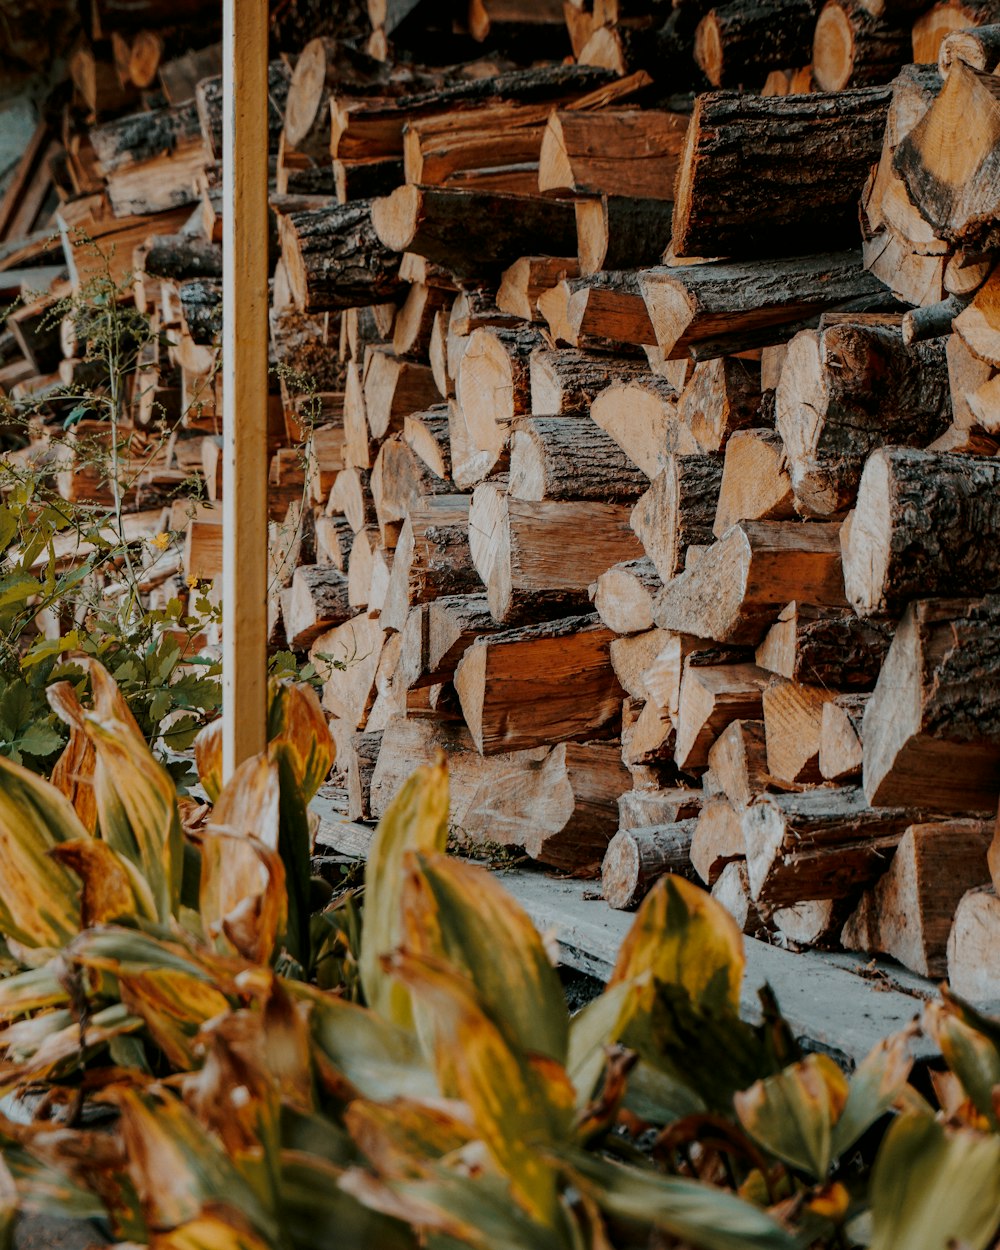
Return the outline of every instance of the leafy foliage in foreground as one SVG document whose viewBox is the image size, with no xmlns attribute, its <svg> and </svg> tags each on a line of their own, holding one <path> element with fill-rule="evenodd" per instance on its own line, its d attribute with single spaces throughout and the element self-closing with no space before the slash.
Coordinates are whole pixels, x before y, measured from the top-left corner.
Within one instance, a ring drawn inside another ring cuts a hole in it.
<svg viewBox="0 0 1000 1250">
<path fill-rule="evenodd" d="M 663 878 L 641 907 L 605 993 L 570 1019 L 556 973 L 530 920 L 489 873 L 446 854 L 448 795 L 444 764 L 422 769 L 405 786 L 381 824 L 369 866 L 357 976 L 366 1006 L 314 982 L 344 927 L 330 909 L 312 916 L 306 803 L 329 769 L 333 744 L 313 693 L 289 682 L 272 686 L 271 746 L 221 787 L 216 726 L 198 740 L 198 768 L 215 805 L 207 819 L 192 824 L 107 673 L 93 667 L 94 710 L 85 712 L 68 684 L 51 689 L 52 706 L 70 725 L 70 744 L 51 785 L 11 762 L 0 761 L 0 926 L 19 971 L 0 983 L 0 1090 L 33 1114 L 1 1120 L 0 1210 L 8 1231 L 18 1209 L 100 1219 L 109 1237 L 162 1250 L 307 1250 L 334 1245 L 383 1250 L 626 1250 L 675 1246 L 717 1250 L 789 1250 L 809 1246 L 986 1250 L 1000 1224 L 1000 1026 L 946 995 L 925 1014 L 948 1066 L 934 1076 L 937 1110 L 910 1082 L 909 1033 L 885 1041 L 849 1078 L 825 1055 L 802 1055 L 766 994 L 761 1026 L 739 1020 L 744 958 L 741 934 L 712 898 L 680 879 Z"/>
</svg>

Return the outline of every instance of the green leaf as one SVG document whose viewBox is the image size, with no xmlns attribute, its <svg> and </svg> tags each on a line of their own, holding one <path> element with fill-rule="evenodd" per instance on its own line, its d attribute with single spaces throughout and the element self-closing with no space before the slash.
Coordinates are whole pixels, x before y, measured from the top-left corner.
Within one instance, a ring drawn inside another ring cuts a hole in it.
<svg viewBox="0 0 1000 1250">
<path fill-rule="evenodd" d="M 406 858 L 403 899 L 406 950 L 448 963 L 475 985 L 480 1006 L 504 1034 L 511 1046 L 565 1063 L 567 1055 L 569 1020 L 561 985 L 534 924 L 497 878 L 482 868 L 443 854 L 413 854 Z"/>
<path fill-rule="evenodd" d="M 52 754 L 64 745 L 64 737 L 51 725 L 43 722 L 34 724 L 18 737 L 17 744 L 23 754 L 43 758 Z"/>
<path fill-rule="evenodd" d="M 77 932 L 80 925 L 79 883 L 77 876 L 54 860 L 49 851 L 60 844 L 90 837 L 69 802 L 55 787 L 18 765 L 0 757 L 0 929 L 5 937 L 11 937 L 28 947 L 62 948 Z"/>
<path fill-rule="evenodd" d="M 570 1023 L 567 1070 L 577 1092 L 577 1107 L 585 1106 L 592 1095 L 606 1063 L 605 1048 L 619 1041 L 638 1004 L 640 989 L 636 982 L 621 982 L 605 991 L 575 1014 Z"/>
<path fill-rule="evenodd" d="M 701 1182 L 661 1175 L 654 1172 L 616 1165 L 577 1151 L 564 1150 L 552 1153 L 562 1164 L 573 1181 L 613 1217 L 655 1227 L 701 1250 L 796 1250 L 799 1242 L 767 1213 L 730 1193 Z"/>
<path fill-rule="evenodd" d="M 873 1235 L 870 1250 L 951 1250 L 959 1245 L 964 1250 L 985 1250 L 995 1236 L 1000 1222 L 1000 1137 L 981 1134 L 970 1129 L 948 1130 L 931 1115 L 905 1114 L 892 1125 L 883 1141 L 873 1168 L 870 1189 Z"/>
<path fill-rule="evenodd" d="M 825 1180 L 831 1166 L 833 1127 L 847 1103 L 848 1087 L 845 1077 L 834 1061 L 825 1055 L 814 1054 L 781 1072 L 757 1083 L 734 1098 L 736 1111 L 744 1128 L 773 1155 L 817 1181 Z"/>
<path fill-rule="evenodd" d="M 409 993 L 402 985 L 383 972 L 381 960 L 392 953 L 400 943 L 403 929 L 402 900 L 404 859 L 408 851 L 444 851 L 448 830 L 448 786 L 446 765 L 439 763 L 418 769 L 405 783 L 379 823 L 368 858 L 366 873 L 365 919 L 359 963 L 362 984 L 367 1003 L 387 1019 L 406 1027 L 412 1027 L 413 1017 Z"/>
<path fill-rule="evenodd" d="M 909 1052 L 912 1033 L 907 1030 L 884 1040 L 874 1047 L 851 1077 L 847 1103 L 834 1128 L 831 1150 L 833 1159 L 841 1158 L 867 1130 L 892 1108 L 906 1088 L 913 1061 Z"/>
<path fill-rule="evenodd" d="M 948 1066 L 958 1078 L 969 1099 L 995 1130 L 1000 1130 L 996 1092 L 1000 1084 L 1000 1046 L 991 1034 L 995 1032 L 996 1022 L 987 1020 L 949 992 L 945 992 L 942 1001 L 929 1004 L 924 1013 L 925 1028 L 940 1048 Z"/>
<path fill-rule="evenodd" d="M 418 1244 L 415 1235 L 404 1223 L 368 1209 L 339 1187 L 341 1172 L 325 1160 L 300 1153 L 284 1153 L 282 1163 L 279 1190 L 282 1229 L 298 1250 L 329 1250 L 333 1247 L 371 1247 L 380 1250 L 416 1250 Z"/>
</svg>

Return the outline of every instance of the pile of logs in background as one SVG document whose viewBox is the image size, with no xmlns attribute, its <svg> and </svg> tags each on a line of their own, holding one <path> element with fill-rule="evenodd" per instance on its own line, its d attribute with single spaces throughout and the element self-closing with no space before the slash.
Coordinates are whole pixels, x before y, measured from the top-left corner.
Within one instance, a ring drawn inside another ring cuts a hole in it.
<svg viewBox="0 0 1000 1250">
<path fill-rule="evenodd" d="M 315 659 L 355 819 L 377 819 L 412 769 L 444 749 L 450 760 L 454 833 L 460 842 L 510 845 L 556 870 L 598 877 L 612 907 L 632 907 L 664 870 L 701 880 L 750 933 L 778 943 L 885 953 L 978 999 L 1000 996 L 1000 847 L 990 855 L 1000 782 L 1000 307 L 1000 5 L 999 0 L 737 0 L 724 6 L 657 0 L 374 0 L 276 6 L 271 88 L 273 182 L 272 641 Z M 220 572 L 218 387 L 221 98 L 216 31 L 177 0 L 165 7 L 101 0 L 72 57 L 73 99 L 38 135 L 0 209 L 0 286 L 46 278 L 52 293 L 14 315 L 2 340 L 1 385 L 23 403 L 77 368 L 73 338 L 35 334 L 47 299 L 87 283 L 88 259 L 73 230 L 114 245 L 114 265 L 161 331 L 132 383 L 131 417 L 139 431 L 165 409 L 177 427 L 135 490 L 135 527 L 163 525 L 153 496 L 181 474 L 201 477 L 203 500 L 169 508 L 183 551 L 154 599 Z M 64 470 L 67 491 L 101 488 Z M 64 239 L 51 250 L 52 196 Z"/>
</svg>

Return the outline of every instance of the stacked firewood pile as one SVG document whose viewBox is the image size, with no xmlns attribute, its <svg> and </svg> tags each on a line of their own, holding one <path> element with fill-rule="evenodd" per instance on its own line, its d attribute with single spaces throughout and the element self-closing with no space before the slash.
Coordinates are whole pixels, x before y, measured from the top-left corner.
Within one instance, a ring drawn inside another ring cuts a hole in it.
<svg viewBox="0 0 1000 1250">
<path fill-rule="evenodd" d="M 452 819 L 460 841 L 508 844 L 561 871 L 598 876 L 613 907 L 632 907 L 664 870 L 700 878 L 751 933 L 788 944 L 887 953 L 978 998 L 1000 995 L 1000 850 L 990 854 L 1000 775 L 1000 271 L 1000 5 L 987 0 L 739 0 L 717 8 L 646 0 L 476 0 L 460 5 L 371 0 L 355 40 L 323 33 L 273 62 L 272 522 L 273 642 L 310 655 L 321 671 L 354 819 L 377 818 L 412 769 L 444 749 L 451 763 Z M 75 130 L 61 150 L 78 186 L 60 209 L 75 282 L 82 262 L 70 226 L 111 239 L 163 334 L 134 391 L 137 425 L 155 400 L 178 415 L 206 493 L 185 531 L 184 574 L 215 577 L 221 554 L 218 395 L 221 85 L 207 48 L 186 51 L 173 96 L 174 60 L 158 66 L 165 103 Z M 50 367 L 22 353 L 0 380 L 32 388 Z"/>
</svg>

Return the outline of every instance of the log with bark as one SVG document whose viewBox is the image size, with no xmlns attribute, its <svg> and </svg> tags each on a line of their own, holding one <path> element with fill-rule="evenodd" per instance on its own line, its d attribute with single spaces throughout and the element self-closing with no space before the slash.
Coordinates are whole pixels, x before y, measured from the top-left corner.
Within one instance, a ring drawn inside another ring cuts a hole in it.
<svg viewBox="0 0 1000 1250">
<path fill-rule="evenodd" d="M 901 19 L 872 15 L 859 0 L 826 0 L 815 26 L 811 61 L 815 82 L 821 91 L 840 92 L 847 88 L 888 83 L 911 58 L 910 27 Z"/>
<path fill-rule="evenodd" d="M 831 608 L 823 609 L 797 601 L 787 605 L 756 650 L 757 663 L 772 672 L 790 679 L 834 690 L 869 690 L 874 687 L 892 639 L 894 626 L 885 622 L 859 619 L 851 610 Z"/>
<path fill-rule="evenodd" d="M 780 434 L 770 428 L 737 430 L 726 443 L 724 463 L 713 530 L 716 537 L 721 537 L 733 523 L 746 520 L 787 520 L 795 515 L 794 497 L 783 443 Z"/>
<path fill-rule="evenodd" d="M 704 455 L 673 455 L 633 508 L 629 522 L 665 584 L 684 568 L 688 546 L 711 543 L 724 460 L 716 453 Z"/>
<path fill-rule="evenodd" d="M 619 831 L 608 845 L 601 868 L 601 894 L 611 907 L 620 910 L 628 910 L 637 906 L 660 877 L 667 873 L 691 877 L 690 849 L 696 823 L 695 818 L 671 824 Z"/>
<path fill-rule="evenodd" d="M 702 18 L 695 32 L 694 58 L 713 87 L 733 87 L 743 84 L 759 88 L 769 71 L 805 64 L 809 61 L 817 6 L 815 0 L 733 0 L 729 3 L 713 8 Z"/>
<path fill-rule="evenodd" d="M 648 485 L 648 480 L 609 436 L 585 415 L 578 417 L 528 417 L 517 420 L 511 428 L 509 493 L 514 498 L 525 500 L 586 500 L 610 504 L 634 502 Z"/>
<path fill-rule="evenodd" d="M 297 308 L 306 314 L 376 304 L 393 299 L 401 292 L 402 284 L 398 275 L 399 257 L 379 240 L 372 223 L 372 204 L 368 201 L 358 201 L 351 204 L 284 216 L 280 222 L 282 253 L 292 294 Z"/>
<path fill-rule="evenodd" d="M 538 184 L 540 191 L 559 194 L 625 196 L 672 201 L 679 159 L 688 123 L 687 115 L 664 111 L 631 109 L 584 111 L 554 111 L 549 118 L 540 150 Z"/>
</svg>

